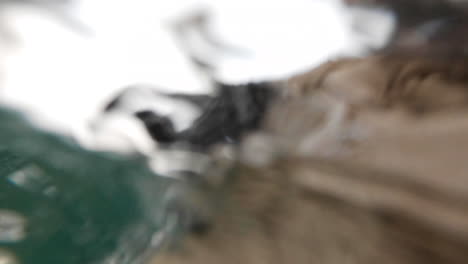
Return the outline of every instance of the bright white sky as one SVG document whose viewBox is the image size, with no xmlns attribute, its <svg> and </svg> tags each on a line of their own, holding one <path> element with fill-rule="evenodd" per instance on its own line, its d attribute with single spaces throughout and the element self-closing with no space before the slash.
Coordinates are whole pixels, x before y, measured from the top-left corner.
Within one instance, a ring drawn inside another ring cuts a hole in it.
<svg viewBox="0 0 468 264">
<path fill-rule="evenodd" d="M 213 16 L 213 28 L 223 41 L 247 50 L 249 56 L 222 58 L 218 78 L 230 82 L 242 82 L 267 78 L 280 78 L 308 68 L 339 54 L 351 53 L 350 44 L 353 40 L 346 16 L 337 0 L 183 0 L 80 0 L 71 13 L 91 29 L 92 35 L 81 35 L 60 24 L 53 18 L 31 9 L 9 9 L 5 14 L 5 20 L 18 36 L 19 40 L 13 48 L 3 48 L 0 55 L 7 56 L 2 65 L 5 71 L 1 92 L 3 100 L 53 122 L 55 126 L 76 132 L 84 127 L 88 120 L 99 111 L 103 103 L 125 85 L 137 83 L 155 84 L 167 90 L 183 92 L 207 92 L 207 88 L 178 48 L 168 29 L 170 24 L 185 13 L 197 8 L 208 8 Z"/>
</svg>

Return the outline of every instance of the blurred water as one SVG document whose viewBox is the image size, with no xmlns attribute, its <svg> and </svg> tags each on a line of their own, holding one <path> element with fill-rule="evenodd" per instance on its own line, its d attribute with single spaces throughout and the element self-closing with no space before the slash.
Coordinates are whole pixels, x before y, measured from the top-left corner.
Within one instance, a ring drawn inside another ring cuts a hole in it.
<svg viewBox="0 0 468 264">
<path fill-rule="evenodd" d="M 105 259 L 111 261 L 104 263 L 137 264 L 144 260 L 149 248 L 159 246 L 151 244 L 152 237 L 165 225 L 164 197 L 171 180 L 154 174 L 147 168 L 142 160 L 110 154 L 92 152 L 85 150 L 63 137 L 49 134 L 36 130 L 17 114 L 0 108 L 0 144 L 2 148 L 0 155 L 0 263 L 11 264 L 15 263 L 28 264 L 42 263 L 55 264 L 67 264 L 101 263 Z"/>
</svg>

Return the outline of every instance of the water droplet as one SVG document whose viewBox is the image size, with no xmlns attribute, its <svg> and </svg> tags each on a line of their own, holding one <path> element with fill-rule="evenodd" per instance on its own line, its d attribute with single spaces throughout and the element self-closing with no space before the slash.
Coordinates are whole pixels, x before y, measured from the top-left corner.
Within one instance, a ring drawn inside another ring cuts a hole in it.
<svg viewBox="0 0 468 264">
<path fill-rule="evenodd" d="M 26 219 L 21 215 L 13 211 L 8 210 L 0 209 L 0 242 L 5 243 L 12 243 L 20 241 L 24 239 L 26 235 Z"/>
<path fill-rule="evenodd" d="M 0 264 L 19 264 L 19 262 L 15 256 L 7 250 L 3 249 L 0 248 Z"/>
<path fill-rule="evenodd" d="M 11 174 L 7 177 L 10 182 L 29 191 L 37 192 L 41 192 L 48 187 L 50 183 L 50 179 L 44 172 L 40 167 L 34 164 L 31 164 L 19 170 L 18 170 Z"/>
<path fill-rule="evenodd" d="M 46 195 L 50 197 L 53 197 L 57 195 L 58 191 L 58 189 L 54 186 L 48 186 L 50 187 L 46 187 L 43 192 Z"/>
</svg>

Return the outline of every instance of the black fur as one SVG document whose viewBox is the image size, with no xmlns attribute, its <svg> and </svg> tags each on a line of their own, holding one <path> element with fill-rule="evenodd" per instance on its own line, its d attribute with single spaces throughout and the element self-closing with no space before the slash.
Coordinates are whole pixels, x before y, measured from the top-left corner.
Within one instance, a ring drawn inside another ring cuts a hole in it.
<svg viewBox="0 0 468 264">
<path fill-rule="evenodd" d="M 249 83 L 245 85 L 234 85 L 218 84 L 219 92 L 216 96 L 210 97 L 205 97 L 197 95 L 170 95 L 189 101 L 198 105 L 202 110 L 202 115 L 195 121 L 191 127 L 178 133 L 175 133 L 171 123 L 166 119 L 150 111 L 136 113 L 136 115 L 145 125 L 151 136 L 159 143 L 173 143 L 177 142 L 186 143 L 196 149 L 203 150 L 215 144 L 220 143 L 236 144 L 246 132 L 254 130 L 258 128 L 269 105 L 275 96 L 276 92 L 272 84 L 266 83 Z"/>
</svg>

